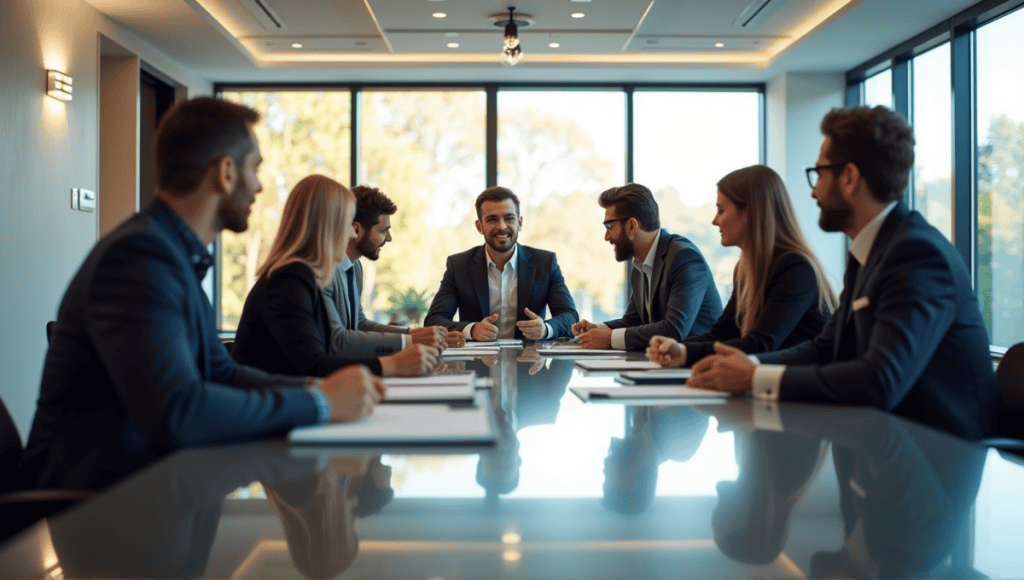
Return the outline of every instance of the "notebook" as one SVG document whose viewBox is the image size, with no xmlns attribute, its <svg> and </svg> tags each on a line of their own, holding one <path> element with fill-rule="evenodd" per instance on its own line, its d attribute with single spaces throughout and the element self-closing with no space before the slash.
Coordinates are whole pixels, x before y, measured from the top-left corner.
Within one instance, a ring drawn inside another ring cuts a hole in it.
<svg viewBox="0 0 1024 580">
<path fill-rule="evenodd" d="M 393 404 L 376 406 L 373 416 L 352 422 L 334 423 L 296 428 L 289 433 L 288 439 L 292 444 L 315 445 L 441 445 L 494 444 L 496 437 L 489 405 L 460 406 L 428 404 L 416 405 Z"/>
</svg>

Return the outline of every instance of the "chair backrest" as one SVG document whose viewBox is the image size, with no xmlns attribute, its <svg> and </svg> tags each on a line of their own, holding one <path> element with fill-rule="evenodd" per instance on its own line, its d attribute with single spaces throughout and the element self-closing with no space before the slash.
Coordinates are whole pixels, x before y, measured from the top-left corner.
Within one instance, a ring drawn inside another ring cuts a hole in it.
<svg viewBox="0 0 1024 580">
<path fill-rule="evenodd" d="M 56 321 L 48 321 L 46 324 L 46 334 L 47 342 L 49 343 L 52 337 L 53 331 Z"/>
<path fill-rule="evenodd" d="M 1024 438 L 1024 343 L 1018 343 L 1009 348 L 999 363 L 996 370 L 1001 400 L 1001 406 L 997 432 L 1002 437 Z"/>
<path fill-rule="evenodd" d="M 0 401 L 0 493 L 14 488 L 15 484 L 14 475 L 17 469 L 23 450 L 23 446 L 20 435 L 12 418 L 1 398 Z"/>
</svg>

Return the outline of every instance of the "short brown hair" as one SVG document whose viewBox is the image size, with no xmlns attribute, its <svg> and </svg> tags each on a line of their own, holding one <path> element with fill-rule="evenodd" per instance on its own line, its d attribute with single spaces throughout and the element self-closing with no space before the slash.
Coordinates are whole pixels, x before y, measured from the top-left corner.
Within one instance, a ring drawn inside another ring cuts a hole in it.
<svg viewBox="0 0 1024 580">
<path fill-rule="evenodd" d="M 363 228 L 369 229 L 378 224 L 381 215 L 394 215 L 397 211 L 397 206 L 392 200 L 377 188 L 361 185 L 351 188 L 356 200 L 356 213 L 353 221 L 360 224 Z"/>
<path fill-rule="evenodd" d="M 260 114 L 249 107 L 212 97 L 200 97 L 179 103 L 167 112 L 159 125 L 155 139 L 155 154 L 158 188 L 172 195 L 183 196 L 195 190 L 209 167 L 219 159 L 230 156 L 237 164 L 242 165 L 244 158 L 256 146 L 249 128 L 260 120 Z"/>
<path fill-rule="evenodd" d="M 637 183 L 629 183 L 623 186 L 611 188 L 601 193 L 598 201 L 601 207 L 606 208 L 613 206 L 616 208 L 616 214 L 621 218 L 635 218 L 643 231 L 657 231 L 660 227 L 659 208 L 651 191 L 646 187 Z"/>
<path fill-rule="evenodd" d="M 834 108 L 822 119 L 821 132 L 832 140 L 827 155 L 831 163 L 853 163 L 870 186 L 875 198 L 884 202 L 901 200 L 905 193 L 914 163 L 914 151 L 915 141 L 912 128 L 902 115 L 886 107 L 873 107 Z"/>
<path fill-rule="evenodd" d="M 510 189 L 499 186 L 494 186 L 484 190 L 477 198 L 475 204 L 478 219 L 482 219 L 482 207 L 483 203 L 489 201 L 500 202 L 509 199 L 513 201 L 516 207 L 517 216 L 520 212 L 520 202 L 518 198 Z"/>
</svg>

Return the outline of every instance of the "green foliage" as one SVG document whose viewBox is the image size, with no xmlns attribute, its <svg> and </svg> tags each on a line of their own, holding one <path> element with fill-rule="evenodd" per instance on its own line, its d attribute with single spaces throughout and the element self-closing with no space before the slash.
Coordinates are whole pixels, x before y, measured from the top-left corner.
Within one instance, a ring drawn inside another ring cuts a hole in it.
<svg viewBox="0 0 1024 580">
<path fill-rule="evenodd" d="M 430 305 L 430 299 L 428 296 L 428 291 L 418 291 L 413 288 L 409 288 L 403 292 L 395 291 L 387 297 L 390 307 L 383 311 L 387 314 L 399 314 L 408 316 L 411 321 L 419 322 L 420 316 L 428 310 Z M 411 314 L 418 312 L 420 315 Z"/>
</svg>

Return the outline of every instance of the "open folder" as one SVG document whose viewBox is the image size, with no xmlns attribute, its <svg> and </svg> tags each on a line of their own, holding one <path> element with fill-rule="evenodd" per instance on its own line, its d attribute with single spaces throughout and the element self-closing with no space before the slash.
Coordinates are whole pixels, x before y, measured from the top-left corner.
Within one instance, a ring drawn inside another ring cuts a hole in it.
<svg viewBox="0 0 1024 580">
<path fill-rule="evenodd" d="M 619 387 L 570 387 L 571 391 L 582 400 L 586 402 L 598 402 L 625 403 L 645 401 L 655 401 L 659 404 L 689 404 L 723 402 L 731 396 L 727 393 L 683 386 L 621 386 Z"/>
<path fill-rule="evenodd" d="M 370 417 L 352 422 L 336 423 L 296 428 L 289 433 L 288 440 L 294 444 L 329 445 L 439 445 L 494 444 L 496 437 L 489 405 L 481 404 L 474 406 L 427 405 L 396 405 L 378 405 Z"/>
</svg>

